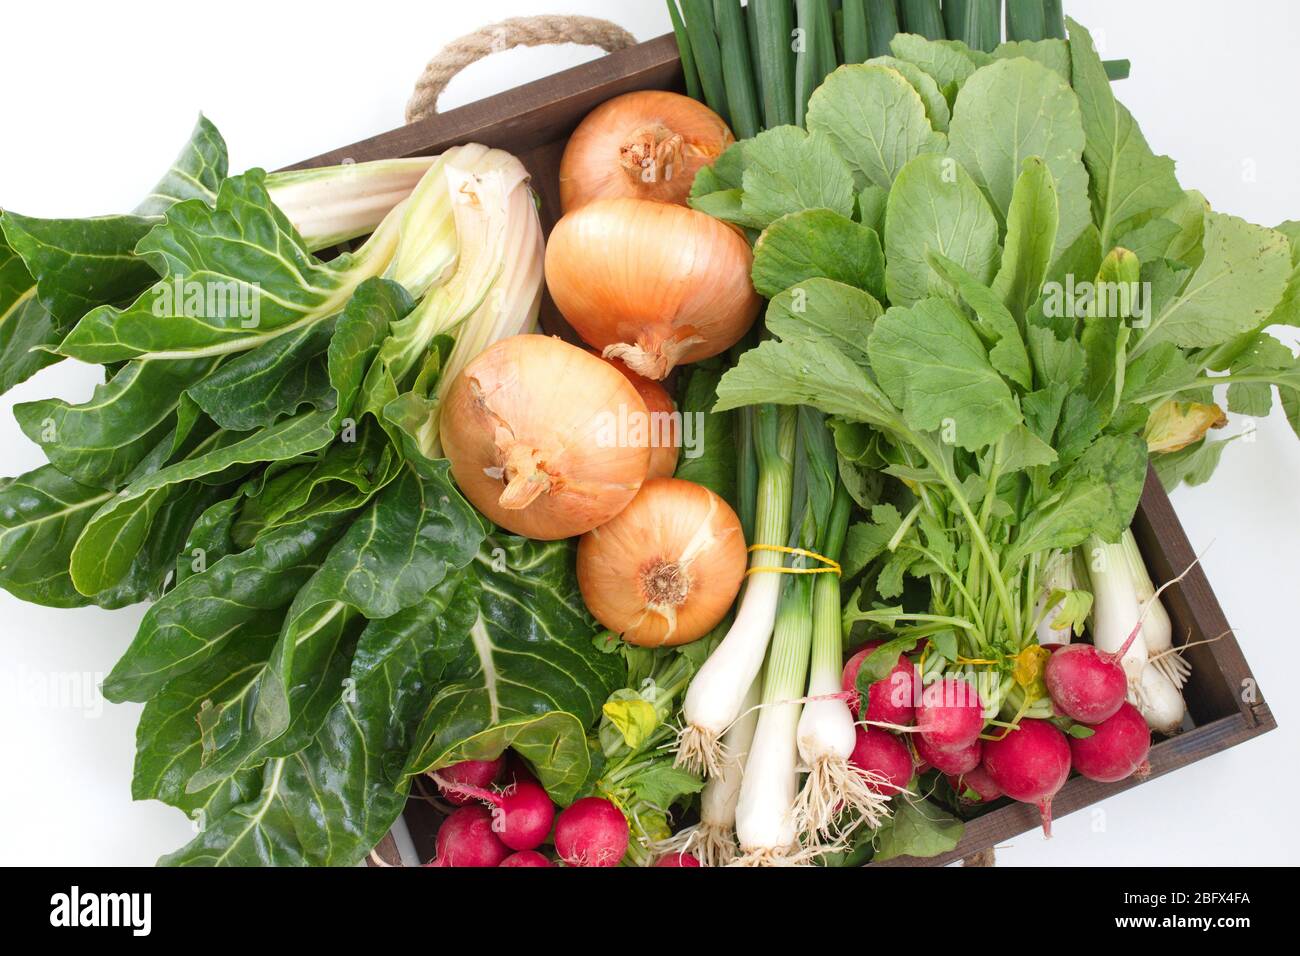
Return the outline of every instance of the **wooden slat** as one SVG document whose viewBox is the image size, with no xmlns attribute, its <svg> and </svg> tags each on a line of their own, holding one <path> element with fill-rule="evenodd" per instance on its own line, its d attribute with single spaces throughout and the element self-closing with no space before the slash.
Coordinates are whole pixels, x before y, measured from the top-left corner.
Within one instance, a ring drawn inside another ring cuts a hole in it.
<svg viewBox="0 0 1300 956">
<path fill-rule="evenodd" d="M 1078 810 L 1252 738 L 1267 730 L 1249 722 L 1239 712 L 1156 744 L 1150 752 L 1151 773 L 1143 779 L 1132 778 L 1112 784 L 1104 784 L 1078 777 L 1071 778 L 1053 800 L 1053 818 L 1059 819 Z M 953 851 L 933 858 L 902 857 L 875 866 L 939 866 L 995 846 L 1017 836 L 1040 828 L 1040 817 L 1037 808 L 1028 804 L 1011 803 L 966 823 L 963 839 Z"/>
<path fill-rule="evenodd" d="M 684 81 L 673 35 L 669 34 L 471 104 L 308 159 L 289 168 L 306 168 L 343 163 L 436 154 L 454 145 L 476 142 L 517 152 L 566 137 L 579 120 L 596 105 L 620 93 L 643 89 L 680 89 Z"/>
</svg>

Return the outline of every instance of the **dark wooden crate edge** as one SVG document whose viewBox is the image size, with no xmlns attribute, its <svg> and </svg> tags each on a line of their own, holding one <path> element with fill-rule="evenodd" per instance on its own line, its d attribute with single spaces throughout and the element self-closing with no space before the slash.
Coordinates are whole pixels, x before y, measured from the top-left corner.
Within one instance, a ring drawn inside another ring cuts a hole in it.
<svg viewBox="0 0 1300 956">
<path fill-rule="evenodd" d="M 681 72 L 673 36 L 667 35 L 428 119 L 303 161 L 293 168 L 306 168 L 343 162 L 434 154 L 470 140 L 519 152 L 530 152 L 562 140 L 586 111 L 616 94 L 643 88 L 680 88 Z M 1166 594 L 1178 619 L 1190 621 L 1196 638 L 1219 638 L 1192 650 L 1194 678 L 1206 685 L 1206 705 L 1222 714 L 1152 748 L 1152 777 L 1162 775 L 1275 728 L 1276 724 L 1200 565 Z M 1156 582 L 1169 580 L 1191 565 L 1195 555 L 1168 498 L 1151 471 L 1133 529 Z M 1004 806 L 968 823 L 964 839 L 950 854 L 926 860 L 902 859 L 881 865 L 943 865 L 1038 827 L 1038 814 L 1032 806 Z M 1075 777 L 1058 795 L 1053 807 L 1060 817 L 1143 782 L 1134 780 L 1105 785 Z M 420 796 L 412 796 L 404 813 L 422 859 L 432 855 L 432 809 Z M 398 863 L 396 844 L 390 833 L 376 849 L 376 855 L 392 865 Z M 1253 701 L 1241 691 L 1248 686 L 1255 688 Z"/>
</svg>

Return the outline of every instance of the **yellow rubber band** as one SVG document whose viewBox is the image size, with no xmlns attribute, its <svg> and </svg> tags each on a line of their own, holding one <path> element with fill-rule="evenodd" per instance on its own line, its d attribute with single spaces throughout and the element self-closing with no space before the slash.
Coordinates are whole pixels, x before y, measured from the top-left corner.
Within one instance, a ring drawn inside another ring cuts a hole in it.
<svg viewBox="0 0 1300 956">
<path fill-rule="evenodd" d="M 966 665 L 984 665 L 995 666 L 1000 664 L 1001 662 L 993 660 L 981 659 L 976 659 L 966 658 L 959 655 L 955 663 Z"/>
<path fill-rule="evenodd" d="M 767 571 L 781 575 L 810 575 L 841 574 L 839 562 L 833 561 L 824 555 L 801 548 L 788 548 L 784 545 L 750 545 L 748 551 L 778 551 L 782 554 L 795 554 L 821 562 L 828 567 L 785 567 L 783 563 L 773 567 L 756 567 L 746 568 L 745 575 L 747 579 L 752 574 Z"/>
</svg>

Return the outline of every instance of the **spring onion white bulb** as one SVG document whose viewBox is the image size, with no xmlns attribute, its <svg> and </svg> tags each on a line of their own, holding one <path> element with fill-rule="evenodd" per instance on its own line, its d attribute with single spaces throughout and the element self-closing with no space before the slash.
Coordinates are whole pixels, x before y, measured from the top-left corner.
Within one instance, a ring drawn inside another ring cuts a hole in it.
<svg viewBox="0 0 1300 956">
<path fill-rule="evenodd" d="M 882 794 L 881 780 L 850 762 L 857 742 L 855 719 L 849 705 L 842 697 L 841 676 L 842 632 L 839 576 L 822 573 L 813 584 L 811 665 L 807 693 L 798 725 L 797 738 L 799 755 L 807 774 L 794 806 L 795 824 L 802 843 L 810 845 L 835 845 L 843 834 L 835 832 L 837 820 L 845 819 L 849 829 L 863 822 L 874 828 L 887 813 L 888 796 Z M 846 531 L 851 502 L 846 491 L 838 490 L 826 533 L 825 555 L 833 560 L 838 559 Z"/>
<path fill-rule="evenodd" d="M 1156 589 L 1148 572 L 1131 530 L 1126 530 L 1120 539 L 1128 558 L 1139 601 L 1149 605 L 1145 610 L 1143 633 L 1152 664 L 1158 668 L 1177 689 L 1182 689 L 1190 672 L 1190 664 L 1177 652 L 1173 650 L 1172 637 L 1172 624 L 1166 609 L 1156 593 Z"/>
<path fill-rule="evenodd" d="M 1130 697 L 1130 702 L 1134 703 L 1151 729 L 1166 736 L 1172 736 L 1180 731 L 1186 708 L 1185 702 L 1180 692 L 1165 674 L 1153 664 L 1148 663 L 1142 670 L 1138 687 Z"/>
<path fill-rule="evenodd" d="M 1109 544 L 1093 534 L 1087 542 L 1084 556 L 1091 578 L 1093 595 L 1092 632 L 1093 644 L 1098 650 L 1113 654 L 1121 651 L 1141 617 L 1141 607 L 1127 558 L 1120 543 Z M 1140 632 L 1119 661 L 1129 681 L 1131 697 L 1138 685 L 1150 654 Z"/>
<path fill-rule="evenodd" d="M 677 747 L 677 764 L 710 777 L 721 772 L 726 758 L 722 737 L 740 713 L 744 697 L 761 671 L 775 622 L 783 575 L 761 570 L 781 566 L 781 554 L 760 548 L 751 553 L 750 573 L 735 618 L 726 636 L 698 671 L 683 701 L 684 728 Z M 755 544 L 784 545 L 790 517 L 793 472 L 792 464 L 796 422 L 795 411 L 789 407 L 761 406 L 755 410 L 755 440 L 759 466 Z M 791 750 L 795 747 L 792 727 Z"/>
</svg>

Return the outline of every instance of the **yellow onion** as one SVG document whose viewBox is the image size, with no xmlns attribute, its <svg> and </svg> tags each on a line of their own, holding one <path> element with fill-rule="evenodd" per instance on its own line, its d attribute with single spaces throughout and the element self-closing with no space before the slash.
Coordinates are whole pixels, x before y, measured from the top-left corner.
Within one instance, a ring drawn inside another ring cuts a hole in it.
<svg viewBox="0 0 1300 956">
<path fill-rule="evenodd" d="M 587 115 L 569 138 L 559 169 L 561 207 L 564 213 L 600 198 L 632 197 L 671 203 L 685 203 L 697 170 L 714 162 L 735 138 L 723 119 L 706 106 L 684 95 L 665 91 L 651 90 L 627 93 L 607 101 Z"/>
<path fill-rule="evenodd" d="M 676 478 L 648 479 L 630 505 L 611 521 L 585 534 L 579 542 L 577 568 L 580 589 L 589 610 L 603 626 L 620 634 L 628 643 L 652 647 L 684 644 L 704 636 L 719 623 L 735 599 L 745 573 L 748 553 L 737 514 L 718 495 L 699 485 Z"/>
<path fill-rule="evenodd" d="M 731 227 L 700 212 L 680 206 L 635 199 L 600 199 L 564 216 L 552 231 L 547 247 L 545 269 L 547 284 L 558 308 L 581 337 L 608 357 L 619 357 L 634 371 L 650 379 L 663 380 L 675 365 L 718 355 L 737 342 L 752 325 L 761 303 L 750 282 L 752 255 L 748 243 Z"/>
<path fill-rule="evenodd" d="M 469 363 L 455 380 L 442 406 L 440 424 L 442 441 L 456 481 L 470 502 L 498 526 L 533 539 L 554 540 L 581 534 L 606 522 L 625 508 L 641 486 L 649 467 L 649 450 L 644 443 L 630 444 L 623 440 L 627 422 L 646 415 L 646 405 L 624 375 L 585 350 L 543 335 L 519 335 L 497 342 Z"/>
<path fill-rule="evenodd" d="M 646 405 L 649 415 L 647 426 L 650 448 L 650 464 L 647 478 L 671 477 L 676 471 L 682 439 L 682 423 L 676 414 L 676 405 L 664 386 L 632 371 L 619 359 L 605 359 L 628 378 Z"/>
</svg>

